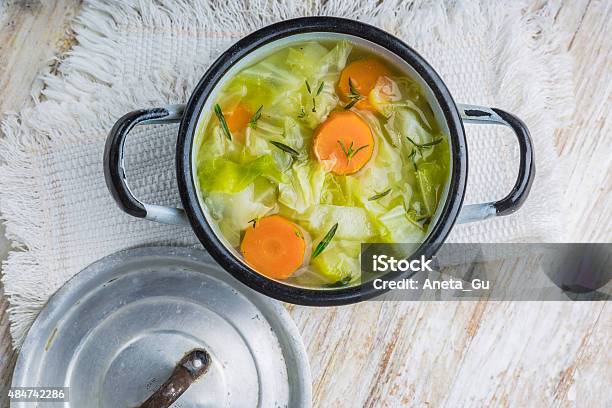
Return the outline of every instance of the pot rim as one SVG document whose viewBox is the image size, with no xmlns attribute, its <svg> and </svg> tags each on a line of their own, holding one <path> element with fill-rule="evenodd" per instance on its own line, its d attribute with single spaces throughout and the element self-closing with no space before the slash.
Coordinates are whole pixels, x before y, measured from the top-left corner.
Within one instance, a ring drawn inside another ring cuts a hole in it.
<svg viewBox="0 0 612 408">
<path fill-rule="evenodd" d="M 463 124 L 455 102 L 445 84 L 435 70 L 414 50 L 398 38 L 380 29 L 364 23 L 343 18 L 315 16 L 292 19 L 273 24 L 257 30 L 235 43 L 216 60 L 205 73 L 194 90 L 185 108 L 185 112 L 179 128 L 176 155 L 178 185 L 182 203 L 194 232 L 202 244 L 215 260 L 234 277 L 254 290 L 279 300 L 300 305 L 319 306 L 343 305 L 358 302 L 382 294 L 385 290 L 375 289 L 369 281 L 351 287 L 334 289 L 316 289 L 297 287 L 267 278 L 237 259 L 221 241 L 206 218 L 198 197 L 192 171 L 192 153 L 198 119 L 210 93 L 231 67 L 241 59 L 264 45 L 293 35 L 314 32 L 347 34 L 375 43 L 393 53 L 415 69 L 429 87 L 441 109 L 449 131 L 452 166 L 447 197 L 439 218 L 415 254 L 431 256 L 444 241 L 454 225 L 462 205 L 467 181 L 467 148 Z M 396 280 L 409 277 L 410 273 L 397 271 L 384 275 L 385 279 Z"/>
</svg>

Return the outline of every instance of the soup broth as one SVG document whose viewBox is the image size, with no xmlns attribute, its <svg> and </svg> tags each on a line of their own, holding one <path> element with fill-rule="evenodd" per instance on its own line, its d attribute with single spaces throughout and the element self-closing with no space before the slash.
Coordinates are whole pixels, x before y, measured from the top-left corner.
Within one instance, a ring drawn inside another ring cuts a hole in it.
<svg viewBox="0 0 612 408">
<path fill-rule="evenodd" d="M 234 248 L 253 269 L 271 278 L 306 287 L 343 287 L 360 281 L 360 243 L 418 243 L 425 239 L 444 192 L 450 169 L 449 143 L 435 119 L 432 109 L 417 82 L 396 66 L 370 50 L 347 41 L 302 41 L 288 44 L 250 64 L 224 83 L 209 111 L 205 112 L 195 137 L 199 146 L 195 160 L 198 187 L 202 203 L 228 245 Z"/>
</svg>

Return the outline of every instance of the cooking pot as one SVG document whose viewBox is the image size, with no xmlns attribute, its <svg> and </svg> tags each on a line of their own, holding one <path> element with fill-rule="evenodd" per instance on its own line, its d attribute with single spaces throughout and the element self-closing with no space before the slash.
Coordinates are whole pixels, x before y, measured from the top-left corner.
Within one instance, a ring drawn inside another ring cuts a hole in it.
<svg viewBox="0 0 612 408">
<path fill-rule="evenodd" d="M 236 278 L 253 289 L 279 300 L 303 305 L 326 306 L 352 303 L 370 298 L 382 293 L 367 282 L 348 287 L 319 289 L 299 287 L 271 279 L 255 271 L 244 262 L 237 251 L 226 244 L 199 197 L 194 159 L 197 147 L 195 139 L 196 130 L 205 115 L 200 112 L 210 112 L 217 93 L 225 81 L 242 69 L 273 50 L 294 41 L 316 39 L 347 40 L 368 48 L 406 71 L 421 87 L 431 106 L 437 121 L 449 140 L 451 156 L 451 169 L 444 196 L 432 221 L 428 235 L 417 251 L 431 256 L 444 241 L 455 224 L 482 220 L 492 217 L 509 215 L 519 209 L 527 197 L 535 174 L 534 153 L 528 129 L 519 118 L 500 109 L 455 103 L 444 82 L 431 66 L 415 51 L 398 38 L 378 28 L 357 21 L 332 17 L 306 17 L 279 22 L 256 31 L 237 42 L 221 55 L 204 74 L 186 104 L 139 110 L 128 113 L 117 121 L 107 139 L 104 156 L 104 168 L 107 185 L 114 199 L 122 210 L 133 216 L 163 223 L 189 225 L 203 245 L 219 264 Z M 167 123 L 180 122 L 176 151 L 176 163 L 178 186 L 183 208 L 172 208 L 142 202 L 130 192 L 124 169 L 124 146 L 127 135 L 135 125 Z M 468 153 L 463 123 L 502 125 L 510 127 L 516 135 L 519 147 L 519 167 L 517 180 L 510 193 L 499 201 L 462 206 L 466 187 L 468 168 Z M 405 273 L 393 272 L 385 275 L 386 280 L 404 278 Z"/>
</svg>

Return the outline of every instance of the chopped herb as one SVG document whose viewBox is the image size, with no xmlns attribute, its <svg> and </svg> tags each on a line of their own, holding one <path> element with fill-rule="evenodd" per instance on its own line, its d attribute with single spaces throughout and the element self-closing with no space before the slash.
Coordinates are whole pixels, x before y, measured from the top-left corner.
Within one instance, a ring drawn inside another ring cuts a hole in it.
<svg viewBox="0 0 612 408">
<path fill-rule="evenodd" d="M 319 85 L 316 91 L 313 95 L 312 89 L 310 85 L 306 79 L 305 83 L 308 93 L 313 96 L 312 100 L 313 107 L 312 108 L 312 112 L 316 112 L 316 102 L 315 98 L 319 96 L 322 91 L 324 86 L 324 82 L 322 81 Z M 299 118 L 304 116 L 298 116 L 298 118 Z"/>
<path fill-rule="evenodd" d="M 430 142 L 420 144 L 415 142 L 415 141 L 408 136 L 405 137 L 411 142 L 409 143 L 411 143 L 418 148 L 426 148 L 431 147 L 440 143 L 443 139 L 444 138 L 439 138 L 434 140 Z"/>
<path fill-rule="evenodd" d="M 322 91 L 324 86 L 324 82 L 321 82 L 316 92 L 315 96 L 319 96 Z"/>
<path fill-rule="evenodd" d="M 347 110 L 351 109 L 356 103 L 360 101 L 363 97 L 356 88 L 351 78 L 349 77 L 348 81 L 349 85 L 349 92 L 347 96 L 350 101 L 347 105 L 345 105 L 344 109 Z"/>
<path fill-rule="evenodd" d="M 351 109 L 358 101 L 359 103 L 359 99 L 352 99 L 348 104 L 344 106 L 344 109 L 347 110 Z"/>
<path fill-rule="evenodd" d="M 289 154 L 294 157 L 299 157 L 299 152 L 292 148 L 280 142 L 276 141 L 270 141 L 270 143 L 279 149 Z"/>
<path fill-rule="evenodd" d="M 423 222 L 423 224 L 429 224 L 431 221 L 431 217 L 429 216 L 421 216 L 417 218 L 416 221 L 420 223 L 421 222 Z"/>
<path fill-rule="evenodd" d="M 419 222 L 431 220 L 431 217 L 427 215 L 419 215 L 414 209 L 410 209 L 407 214 L 409 218 L 416 222 Z"/>
<path fill-rule="evenodd" d="M 387 190 L 380 193 L 378 193 L 372 196 L 367 200 L 371 201 L 374 201 L 379 199 L 387 195 L 391 192 L 391 189 L 387 189 Z"/>
<path fill-rule="evenodd" d="M 337 141 L 348 160 L 350 162 L 351 159 L 360 151 L 368 147 L 370 145 L 364 145 L 360 147 L 355 150 L 353 150 L 353 142 L 350 143 L 348 150 L 345 146 L 340 140 L 337 140 Z"/>
<path fill-rule="evenodd" d="M 221 109 L 222 108 L 218 105 L 220 104 L 215 104 L 214 109 L 216 115 L 220 123 L 222 128 L 225 135 L 230 141 L 232 140 L 232 136 Z"/>
<path fill-rule="evenodd" d="M 300 229 L 295 229 L 295 231 L 294 231 L 296 236 L 301 239 L 305 239 L 304 238 L 303 234 Z"/>
<path fill-rule="evenodd" d="M 257 122 L 260 118 L 262 113 L 263 105 L 261 105 L 253 115 L 249 122 L 249 126 L 252 128 L 256 128 Z"/>
<path fill-rule="evenodd" d="M 346 275 L 339 280 L 335 282 L 331 283 L 325 285 L 325 287 L 330 288 L 337 288 L 342 287 L 348 285 L 352 279 L 352 275 Z"/>
<path fill-rule="evenodd" d="M 345 146 L 342 142 L 341 140 L 337 140 L 337 141 L 341 148 L 344 154 L 348 157 L 348 153 L 349 154 Z M 350 147 L 352 150 L 352 143 L 353 145 L 352 141 Z"/>
<path fill-rule="evenodd" d="M 301 118 L 300 119 L 305 117 L 306 116 L 306 112 L 304 108 L 305 107 L 301 107 L 301 111 L 300 112 L 297 116 L 297 118 Z"/>
<path fill-rule="evenodd" d="M 416 224 L 423 229 L 428 225 L 430 224 L 431 220 L 431 216 L 427 215 L 420 215 L 413 209 L 411 209 L 407 211 L 406 215 L 410 221 L 411 221 Z"/>
<path fill-rule="evenodd" d="M 320 255 L 323 251 L 328 245 L 331 240 L 334 236 L 338 227 L 338 223 L 336 223 L 327 233 L 319 243 L 316 247 L 312 254 L 313 259 Z"/>
<path fill-rule="evenodd" d="M 361 98 L 362 96 L 358 90 L 357 91 L 356 87 L 350 77 L 348 78 L 349 88 L 349 92 L 350 90 L 348 97 L 351 98 Z"/>
<path fill-rule="evenodd" d="M 413 149 L 408 157 L 410 159 L 415 171 L 419 171 L 418 170 L 416 162 L 416 153 L 417 153 L 415 149 Z"/>
<path fill-rule="evenodd" d="M 359 152 L 359 151 L 368 147 L 370 145 L 366 145 L 359 147 L 353 154 L 353 156 Z"/>
<path fill-rule="evenodd" d="M 255 218 L 249 221 L 248 222 L 248 223 L 252 223 L 252 227 L 255 228 L 256 226 L 257 220 L 259 219 Z"/>
</svg>

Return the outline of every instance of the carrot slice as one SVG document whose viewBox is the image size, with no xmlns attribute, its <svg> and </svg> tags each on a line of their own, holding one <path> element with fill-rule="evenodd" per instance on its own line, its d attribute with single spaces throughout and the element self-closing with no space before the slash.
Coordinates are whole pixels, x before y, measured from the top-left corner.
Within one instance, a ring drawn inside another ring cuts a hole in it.
<svg viewBox="0 0 612 408">
<path fill-rule="evenodd" d="M 374 139 L 370 128 L 367 123 L 352 111 L 340 111 L 331 113 L 327 120 L 320 125 L 315 132 L 314 143 L 314 153 L 317 158 L 328 170 L 340 175 L 350 174 L 354 173 L 366 165 L 372 155 L 374 147 Z"/>
<path fill-rule="evenodd" d="M 352 62 L 345 67 L 341 74 L 338 86 L 339 93 L 341 97 L 346 103 L 352 99 L 348 96 L 351 92 L 349 80 L 362 97 L 354 106 L 360 109 L 366 109 L 371 110 L 373 109 L 368 100 L 369 93 L 374 89 L 379 78 L 383 76 L 390 76 L 391 72 L 383 63 L 376 59 L 370 58 Z"/>
<path fill-rule="evenodd" d="M 294 223 L 279 215 L 272 215 L 257 220 L 252 227 L 248 227 L 244 235 L 241 245 L 241 251 L 247 263 L 263 275 L 275 279 L 287 279 L 303 264 L 306 245 L 301 229 Z"/>
<path fill-rule="evenodd" d="M 240 140 L 244 140 L 244 135 L 240 132 L 246 128 L 253 114 L 247 105 L 241 102 L 230 112 L 225 115 L 226 122 L 229 128 L 233 135 Z"/>
</svg>

